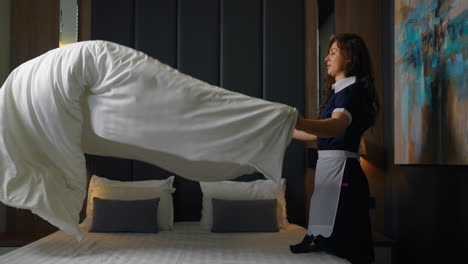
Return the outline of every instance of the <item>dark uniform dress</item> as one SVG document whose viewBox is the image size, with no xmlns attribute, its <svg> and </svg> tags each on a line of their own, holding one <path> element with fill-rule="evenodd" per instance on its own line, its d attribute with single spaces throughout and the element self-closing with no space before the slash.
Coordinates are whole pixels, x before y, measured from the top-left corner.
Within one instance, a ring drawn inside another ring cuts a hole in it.
<svg viewBox="0 0 468 264">
<path fill-rule="evenodd" d="M 374 257 L 369 208 L 369 188 L 366 176 L 363 171 L 357 158 L 346 158 L 335 219 L 331 235 L 327 237 L 316 235 L 315 243 L 318 248 L 354 263 L 373 263 Z M 330 118 L 334 111 L 344 112 L 351 119 L 351 123 L 341 135 L 331 138 L 317 138 L 317 145 L 319 152 L 325 150 L 342 150 L 357 154 L 362 134 L 372 125 L 367 95 L 362 86 L 356 82 L 354 77 L 345 78 L 345 87 L 336 86 L 320 115 L 320 119 Z M 312 210 L 310 217 L 314 217 Z"/>
</svg>

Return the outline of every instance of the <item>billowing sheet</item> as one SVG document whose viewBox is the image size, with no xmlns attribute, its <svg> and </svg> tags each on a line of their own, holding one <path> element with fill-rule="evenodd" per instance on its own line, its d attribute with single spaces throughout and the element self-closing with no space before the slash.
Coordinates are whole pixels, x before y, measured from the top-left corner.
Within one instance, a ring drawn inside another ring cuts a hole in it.
<svg viewBox="0 0 468 264">
<path fill-rule="evenodd" d="M 305 254 L 291 254 L 288 245 L 297 243 L 302 239 L 306 232 L 304 228 L 291 224 L 281 232 L 269 233 L 212 233 L 201 228 L 199 222 L 176 222 L 173 231 L 165 231 L 155 234 L 109 233 L 87 233 L 83 230 L 85 236 L 81 243 L 60 231 L 0 257 L 0 263 L 17 264 L 31 263 L 38 264 L 99 264 L 103 263 L 160 264 L 250 264 L 254 263 L 263 264 L 345 264 L 350 262 L 335 256 L 320 252 Z"/>
<path fill-rule="evenodd" d="M 80 238 L 80 232 L 77 227 L 78 217 L 86 192 L 85 161 L 83 153 L 137 159 L 152 163 L 187 178 L 202 181 L 224 180 L 257 170 L 270 179 L 280 180 L 284 152 L 291 139 L 297 115 L 295 108 L 284 105 L 246 96 L 211 85 L 183 74 L 140 52 L 107 41 L 88 41 L 68 45 L 51 51 L 23 64 L 12 72 L 0 90 L 0 200 L 7 205 L 29 209 L 54 225 L 67 232 Z"/>
</svg>

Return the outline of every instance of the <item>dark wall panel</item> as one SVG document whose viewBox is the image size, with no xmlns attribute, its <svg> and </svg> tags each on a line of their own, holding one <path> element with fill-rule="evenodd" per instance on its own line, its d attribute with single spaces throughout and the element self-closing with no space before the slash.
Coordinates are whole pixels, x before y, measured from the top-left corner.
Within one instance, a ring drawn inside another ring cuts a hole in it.
<svg viewBox="0 0 468 264">
<path fill-rule="evenodd" d="M 115 180 L 126 181 L 133 180 L 132 176 L 132 167 L 133 165 L 131 160 L 109 157 L 105 157 L 93 155 L 86 155 L 87 167 L 92 175 L 95 175 Z"/>
<path fill-rule="evenodd" d="M 199 183 L 194 181 L 179 177 L 176 177 L 173 185 L 176 190 L 173 195 L 174 215 L 174 221 L 198 221 L 201 219 L 202 197 L 201 189 Z M 164 179 L 175 174 L 144 162 L 134 161 L 133 164 L 133 176 L 134 180 L 141 180 Z"/>
<path fill-rule="evenodd" d="M 176 67 L 177 57 L 177 1 L 171 0 L 162 0 L 158 1 L 150 0 L 135 0 L 135 48 L 147 54 L 172 67 Z"/>
<path fill-rule="evenodd" d="M 174 198 L 173 202 L 174 204 L 174 221 L 200 221 L 201 217 L 202 201 L 202 194 L 200 185 L 198 182 L 179 177 L 175 178 L 174 186 L 176 187 L 176 191 L 173 196 Z"/>
<path fill-rule="evenodd" d="M 134 0 L 94 0 L 92 4 L 92 23 L 91 38 L 95 40 L 106 40 L 121 44 L 130 47 L 134 47 Z"/>
<path fill-rule="evenodd" d="M 265 18 L 264 31 L 265 63 L 264 98 L 271 101 L 284 103 L 296 107 L 303 115 L 304 111 L 304 65 L 305 61 L 304 54 L 304 0 L 292 0 L 288 1 L 276 0 L 269 0 L 264 2 L 264 12 Z"/>
<path fill-rule="evenodd" d="M 219 85 L 219 45 L 220 41 L 219 32 L 219 0 L 180 0 L 178 8 L 179 10 L 178 19 L 179 44 L 178 51 L 178 69 L 182 72 L 214 85 Z"/>
<path fill-rule="evenodd" d="M 10 69 L 14 69 L 21 64 L 42 54 L 50 50 L 58 47 L 59 41 L 59 20 L 60 0 L 45 0 L 41 1 L 29 0 L 11 0 L 11 17 L 10 24 L 11 28 L 10 43 Z M 6 212 L 6 231 L 13 233 L 19 232 L 24 233 L 48 234 L 57 230 L 57 228 L 33 213 L 30 210 L 7 207 Z M 3 221 L 3 216 L 1 216 L 0 221 Z M 2 241 L 8 242 L 8 239 Z"/>
<path fill-rule="evenodd" d="M 286 195 L 288 219 L 291 222 L 299 225 L 306 226 L 306 212 L 305 210 L 306 206 L 305 193 L 304 179 L 305 171 L 305 154 L 304 143 L 294 140 L 293 140 L 286 151 L 283 166 L 282 176 L 287 179 L 286 186 Z"/>
<path fill-rule="evenodd" d="M 237 1 L 227 0 L 221 0 L 221 86 L 230 90 L 238 92 L 255 97 L 262 98 L 262 28 L 262 0 L 241 0 Z"/>
<path fill-rule="evenodd" d="M 305 100 L 304 99 L 304 65 L 305 61 L 304 50 L 304 1 L 300 0 L 283 1 L 279 0 L 264 1 L 264 97 L 266 100 L 283 103 L 297 108 L 302 115 L 304 115 Z M 304 192 L 305 156 L 303 143 L 298 141 L 293 141 L 287 149 L 283 165 L 283 177 L 288 177 L 287 191 L 286 195 L 288 211 L 288 217 L 292 222 L 305 225 L 305 212 L 300 209 L 305 207 Z M 298 177 L 289 176 L 294 175 Z"/>
<path fill-rule="evenodd" d="M 59 41 L 59 20 L 60 0 L 54 0 L 34 1 L 30 0 L 11 0 L 11 31 L 10 45 L 11 49 L 10 58 L 10 69 L 14 69 L 21 64 L 42 54 L 50 50 L 58 47 Z"/>
</svg>

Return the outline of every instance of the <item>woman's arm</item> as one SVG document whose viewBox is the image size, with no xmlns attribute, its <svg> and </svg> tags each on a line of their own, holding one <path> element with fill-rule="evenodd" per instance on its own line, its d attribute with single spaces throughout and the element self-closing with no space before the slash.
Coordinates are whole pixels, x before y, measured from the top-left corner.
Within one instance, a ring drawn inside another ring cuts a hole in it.
<svg viewBox="0 0 468 264">
<path fill-rule="evenodd" d="M 298 131 L 300 130 L 295 129 L 293 134 L 293 138 L 297 140 L 306 141 L 314 141 L 318 138 L 317 137 L 316 135 L 309 134 L 303 131 Z"/>
<path fill-rule="evenodd" d="M 296 123 L 296 130 L 302 131 L 308 134 L 312 134 L 321 137 L 335 137 L 339 135 L 346 129 L 350 122 L 349 118 L 342 112 L 333 112 L 331 118 L 321 120 L 305 119 L 303 117 L 299 116 Z"/>
</svg>

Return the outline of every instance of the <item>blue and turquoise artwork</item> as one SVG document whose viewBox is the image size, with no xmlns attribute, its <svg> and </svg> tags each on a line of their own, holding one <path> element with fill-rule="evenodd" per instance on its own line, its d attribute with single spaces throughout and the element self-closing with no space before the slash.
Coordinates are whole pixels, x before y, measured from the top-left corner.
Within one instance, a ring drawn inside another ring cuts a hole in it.
<svg viewBox="0 0 468 264">
<path fill-rule="evenodd" d="M 468 164 L 468 0 L 396 0 L 395 5 L 395 46 L 394 135 L 394 159 L 396 164 L 450 164 L 464 165 Z"/>
</svg>

